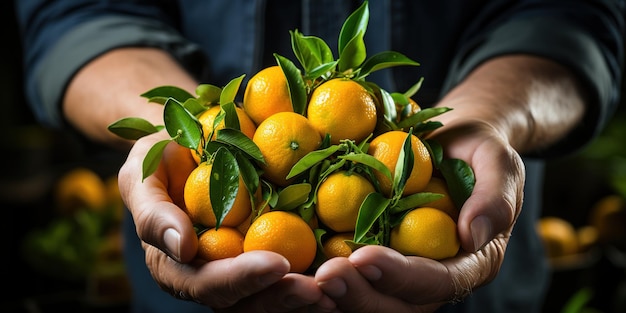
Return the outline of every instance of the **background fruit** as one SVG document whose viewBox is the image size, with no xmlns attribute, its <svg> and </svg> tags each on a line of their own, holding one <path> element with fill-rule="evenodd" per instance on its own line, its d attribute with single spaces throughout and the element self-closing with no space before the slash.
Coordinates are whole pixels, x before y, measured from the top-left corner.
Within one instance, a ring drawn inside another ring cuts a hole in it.
<svg viewBox="0 0 626 313">
<path fill-rule="evenodd" d="M 321 143 L 321 137 L 306 118 L 299 114 L 292 112 L 280 112 L 269 117 L 260 124 L 258 126 L 253 138 L 254 143 L 258 146 L 265 160 L 265 165 L 262 167 L 264 171 L 263 176 L 270 181 L 280 186 L 284 186 L 288 184 L 286 177 L 294 164 L 308 153 L 318 148 Z"/>
<path fill-rule="evenodd" d="M 281 68 L 277 65 L 268 67 L 260 71 L 250 78 L 244 93 L 243 104 L 244 110 L 253 121 L 258 125 L 268 117 L 279 112 L 293 112 L 293 107 L 291 102 L 290 95 L 286 78 Z"/>
<path fill-rule="evenodd" d="M 307 109 L 307 117 L 323 138 L 327 133 L 331 135 L 331 143 L 337 144 L 343 139 L 349 139 L 354 140 L 358 143 L 364 139 L 373 132 L 376 126 L 376 106 L 374 100 L 367 90 L 358 83 L 348 79 L 336 78 L 328 81 L 320 85 L 312 92 Z"/>
<path fill-rule="evenodd" d="M 350 248 L 345 242 L 345 240 L 353 240 L 354 236 L 354 232 L 346 232 L 342 233 L 338 233 L 334 234 L 324 242 L 323 247 L 323 251 L 327 258 L 340 257 L 348 257 L 353 252 Z"/>
<path fill-rule="evenodd" d="M 455 256 L 459 250 L 460 246 L 460 241 L 456 227 L 456 224 L 449 215 L 439 209 L 425 207 L 415 209 L 411 211 L 405 216 L 400 224 L 392 229 L 390 239 L 390 247 L 405 255 L 414 255 L 439 260 Z"/>
<path fill-rule="evenodd" d="M 414 162 L 412 171 L 407 181 L 403 194 L 404 195 L 414 194 L 423 190 L 431 179 L 433 168 L 429 151 L 417 136 L 411 134 L 411 143 L 414 156 Z M 401 150 L 408 133 L 401 131 L 390 131 L 379 135 L 372 140 L 368 149 L 368 153 L 386 165 L 393 175 Z M 380 184 L 383 193 L 388 196 L 391 194 L 392 182 L 380 172 L 374 171 L 375 176 Z"/>
<path fill-rule="evenodd" d="M 578 252 L 578 239 L 576 230 L 571 223 L 559 217 L 553 216 L 545 216 L 540 219 L 537 224 L 537 229 L 539 234 L 543 241 L 547 256 L 551 258 L 565 256 L 574 254 Z"/>
<path fill-rule="evenodd" d="M 320 185 L 318 189 L 315 208 L 317 216 L 322 223 L 331 229 L 337 232 L 343 232 L 354 231 L 359 209 L 364 199 L 375 190 L 371 182 L 362 176 L 358 174 L 345 171 L 339 171 L 328 176 Z"/>
<path fill-rule="evenodd" d="M 213 124 L 217 115 L 219 114 L 221 110 L 219 105 L 216 105 L 202 112 L 198 118 L 199 122 L 202 124 L 204 139 L 207 140 L 209 135 L 213 130 Z M 252 139 L 256 130 L 256 126 L 250 117 L 246 113 L 242 108 L 237 107 L 235 108 L 238 117 L 240 129 L 248 138 Z M 198 154 L 195 150 L 191 150 L 191 153 L 196 163 L 200 163 L 200 158 Z M 225 128 L 224 122 L 222 121 L 217 125 L 217 130 Z M 213 139 L 216 138 L 217 133 L 214 133 Z M 203 149 L 199 148 L 198 150 L 200 151 Z"/>
<path fill-rule="evenodd" d="M 68 214 L 80 209 L 88 209 L 97 211 L 101 211 L 107 203 L 107 189 L 103 180 L 97 173 L 87 168 L 82 167 L 78 167 L 70 170 L 60 177 L 55 186 L 55 198 L 58 208 L 61 213 Z"/>
<path fill-rule="evenodd" d="M 316 254 L 317 244 L 313 232 L 307 223 L 299 216 L 289 212 L 283 211 L 271 211 L 260 216 L 251 224 L 245 236 L 244 243 L 244 252 L 255 250 L 263 250 L 272 251 L 280 254 L 286 258 L 291 265 L 290 272 L 304 273 L 312 263 Z"/>
<path fill-rule="evenodd" d="M 210 199 L 210 177 L 212 168 L 212 164 L 205 162 L 201 162 L 190 174 L 184 186 L 184 200 L 187 212 L 193 222 L 209 227 L 215 227 L 217 222 Z M 239 188 L 233 206 L 222 222 L 221 226 L 236 226 L 243 222 L 245 218 L 249 216 L 251 211 L 251 202 L 249 194 L 241 177 L 239 177 Z"/>
<path fill-rule="evenodd" d="M 207 261 L 211 261 L 226 258 L 235 257 L 243 252 L 243 242 L 244 238 L 243 234 L 236 229 L 231 227 L 221 226 L 222 227 L 209 229 L 200 234 L 198 244 L 198 257 L 199 257 Z"/>
</svg>

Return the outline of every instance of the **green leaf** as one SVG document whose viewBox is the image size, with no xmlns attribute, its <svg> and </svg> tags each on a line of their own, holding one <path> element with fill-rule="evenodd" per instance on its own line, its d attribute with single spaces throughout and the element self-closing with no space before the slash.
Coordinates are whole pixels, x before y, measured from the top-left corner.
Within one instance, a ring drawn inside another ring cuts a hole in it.
<svg viewBox="0 0 626 313">
<path fill-rule="evenodd" d="M 187 99 L 183 104 L 183 107 L 193 115 L 196 116 L 207 109 L 207 108 L 196 99 L 194 98 L 189 98 L 191 99 Z"/>
<path fill-rule="evenodd" d="M 452 110 L 452 108 L 444 107 L 437 107 L 433 108 L 425 108 L 410 116 L 406 119 L 398 123 L 398 128 L 404 128 L 416 125 L 416 124 L 427 120 L 431 118 Z"/>
<path fill-rule="evenodd" d="M 385 51 L 376 54 L 365 61 L 362 65 L 359 73 L 359 77 L 364 77 L 368 75 L 373 72 L 383 69 L 396 66 L 417 66 L 421 65 L 417 62 L 400 53 L 393 51 Z"/>
<path fill-rule="evenodd" d="M 306 183 L 302 183 L 296 184 L 289 185 L 279 192 L 278 200 L 274 209 L 277 210 L 292 210 L 296 208 L 300 205 L 306 203 L 309 198 L 309 195 L 312 188 L 310 184 Z"/>
<path fill-rule="evenodd" d="M 340 54 L 338 62 L 338 68 L 340 72 L 348 71 L 349 70 L 358 68 L 363 62 L 366 58 L 366 49 L 364 41 L 364 32 L 358 34 L 351 40 L 348 43 Z"/>
<path fill-rule="evenodd" d="M 317 150 L 308 153 L 295 164 L 294 164 L 286 178 L 289 179 L 293 177 L 302 173 L 320 162 L 325 159 L 329 157 L 339 150 L 340 146 L 338 145 L 334 145 L 325 149 Z"/>
<path fill-rule="evenodd" d="M 420 78 L 418 82 L 409 88 L 404 94 L 406 97 L 410 98 L 414 96 L 419 90 L 420 89 L 424 79 L 423 77 L 421 78 Z"/>
<path fill-rule="evenodd" d="M 221 104 L 229 103 L 230 102 L 234 102 L 237 94 L 239 90 L 240 85 L 242 81 L 245 76 L 245 74 L 231 80 L 223 89 L 220 95 L 219 102 Z"/>
<path fill-rule="evenodd" d="M 199 102 L 205 105 L 216 104 L 219 102 L 221 93 L 222 93 L 222 88 L 209 84 L 199 84 L 195 91 L 198 97 Z"/>
<path fill-rule="evenodd" d="M 140 95 L 145 98 L 146 98 L 151 102 L 165 104 L 170 97 L 176 100 L 181 103 L 184 103 L 187 99 L 192 98 L 196 98 L 191 94 L 182 88 L 175 86 L 158 86 Z"/>
<path fill-rule="evenodd" d="M 162 157 L 163 152 L 167 145 L 174 140 L 170 139 L 167 139 L 158 142 L 153 145 L 149 150 L 144 158 L 142 165 L 142 182 L 146 178 L 154 173 L 158 167 Z"/>
<path fill-rule="evenodd" d="M 391 200 L 378 193 L 370 193 L 364 200 L 359 210 L 357 221 L 355 227 L 355 231 L 354 242 L 361 243 L 378 218 L 382 215 L 391 201 Z"/>
<path fill-rule="evenodd" d="M 334 57 L 330 48 L 325 41 L 320 38 L 312 36 L 305 36 L 296 30 L 297 31 L 290 31 L 291 38 L 292 50 L 307 74 L 324 64 L 328 64 L 334 61 Z"/>
<path fill-rule="evenodd" d="M 382 102 L 383 102 L 384 112 L 384 118 L 388 121 L 395 121 L 397 117 L 397 111 L 394 98 L 385 90 L 381 88 L 379 88 L 380 93 Z"/>
<path fill-rule="evenodd" d="M 260 182 L 260 178 L 257 170 L 253 163 L 249 159 L 245 157 L 240 153 L 234 154 L 239 167 L 240 174 L 245 184 L 247 189 L 251 196 L 254 196 L 259 187 Z"/>
<path fill-rule="evenodd" d="M 414 161 L 414 156 L 412 148 L 412 144 L 411 140 L 412 136 L 412 132 L 408 132 L 402 148 L 400 151 L 396 164 L 393 179 L 393 189 L 398 196 L 402 194 L 405 187 L 407 181 L 413 169 Z"/>
<path fill-rule="evenodd" d="M 461 208 L 465 202 L 470 196 L 473 190 L 475 183 L 475 177 L 472 169 L 465 161 L 458 159 L 444 159 L 441 164 L 440 170 L 444 178 L 447 183 L 451 198 L 457 208 Z"/>
<path fill-rule="evenodd" d="M 290 97 L 294 111 L 295 112 L 303 115 L 306 111 L 307 101 L 306 87 L 300 71 L 291 60 L 288 59 L 275 53 L 274 56 L 278 64 L 281 68 L 287 80 Z"/>
<path fill-rule="evenodd" d="M 338 46 L 338 51 L 340 56 L 344 55 L 344 50 L 348 47 L 355 37 L 360 37 L 361 42 L 362 40 L 367 28 L 369 19 L 369 14 L 368 1 L 364 1 L 361 6 L 348 16 L 349 17 L 345 20 L 339 35 Z M 352 45 L 357 45 L 356 43 L 352 43 Z"/>
<path fill-rule="evenodd" d="M 362 153 L 355 154 L 350 154 L 338 156 L 339 159 L 343 159 L 348 161 L 360 163 L 365 165 L 380 172 L 384 175 L 390 180 L 392 179 L 392 175 L 389 169 L 380 161 L 374 157 L 368 154 Z"/>
<path fill-rule="evenodd" d="M 221 109 L 223 113 L 224 127 L 233 129 L 240 130 L 240 125 L 239 120 L 234 102 L 230 102 L 226 103 L 219 104 L 221 105 Z M 214 129 L 215 129 L 218 124 L 214 124 Z"/>
<path fill-rule="evenodd" d="M 128 118 L 123 118 L 113 123 L 108 126 L 108 130 L 120 137 L 131 140 L 136 140 L 142 137 L 159 131 L 159 129 L 147 120 L 140 118 L 130 117 Z"/>
<path fill-rule="evenodd" d="M 235 147 L 253 159 L 262 163 L 265 162 L 262 154 L 259 148 L 253 141 L 240 131 L 233 129 L 225 128 L 218 131 L 216 139 L 218 141 Z"/>
<path fill-rule="evenodd" d="M 179 145 L 191 149 L 195 149 L 199 146 L 202 135 L 202 129 L 200 124 L 196 118 L 192 115 L 177 101 L 171 98 L 165 103 L 164 110 L 164 120 L 166 129 L 168 133 Z"/>
<path fill-rule="evenodd" d="M 239 191 L 239 168 L 235 157 L 228 149 L 220 148 L 215 154 L 211 171 L 210 180 L 210 198 L 213 211 L 216 217 L 216 228 L 219 228 L 224 219 L 231 209 L 234 203 L 236 197 Z"/>
<path fill-rule="evenodd" d="M 324 63 L 317 67 L 306 73 L 305 72 L 304 78 L 305 78 L 312 81 L 317 79 L 321 77 L 329 77 L 332 73 L 337 65 L 338 61 L 331 61 L 333 62 Z"/>
<path fill-rule="evenodd" d="M 432 201 L 435 201 L 439 199 L 444 197 L 445 195 L 439 193 L 423 192 L 419 192 L 400 199 L 391 209 L 390 212 L 393 214 L 416 208 L 421 206 Z"/>
<path fill-rule="evenodd" d="M 431 157 L 433 164 L 433 166 L 437 169 L 439 169 L 442 161 L 443 159 L 443 147 L 436 140 L 430 139 L 424 139 L 426 140 L 422 140 L 422 141 L 427 148 Z"/>
</svg>

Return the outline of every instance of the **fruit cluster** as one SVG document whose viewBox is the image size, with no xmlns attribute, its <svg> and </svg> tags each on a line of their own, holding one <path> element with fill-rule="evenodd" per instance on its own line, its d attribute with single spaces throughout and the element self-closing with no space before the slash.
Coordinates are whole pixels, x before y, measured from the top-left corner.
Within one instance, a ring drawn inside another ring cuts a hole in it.
<svg viewBox="0 0 626 313">
<path fill-rule="evenodd" d="M 109 125 L 111 131 L 127 139 L 136 139 L 165 128 L 172 138 L 156 144 L 146 157 L 144 178 L 153 173 L 164 148 L 171 140 L 188 149 L 197 166 L 188 177 L 184 190 L 184 208 L 199 230 L 199 257 L 209 261 L 233 256 L 246 251 L 262 249 L 280 253 L 288 259 L 294 272 L 306 272 L 330 257 L 347 255 L 362 246 L 374 244 L 388 246 L 405 254 L 440 259 L 455 256 L 460 246 L 456 228 L 458 209 L 473 190 L 474 178 L 471 168 L 461 160 L 443 158 L 442 146 L 424 136 L 443 124 L 430 119 L 446 112 L 448 108 L 422 108 L 411 98 L 419 89 L 421 79 L 405 93 L 387 91 L 366 79 L 371 72 L 395 66 L 418 66 L 416 62 L 397 52 L 386 51 L 367 58 L 363 39 L 369 15 L 366 1 L 345 20 L 339 38 L 337 59 L 323 39 L 291 31 L 292 48 L 300 66 L 275 53 L 277 64 L 259 71 L 247 82 L 242 103 L 234 102 L 245 75 L 232 79 L 224 88 L 204 83 L 197 87 L 194 95 L 174 86 L 160 86 L 141 95 L 164 106 L 164 126 L 155 126 L 139 118 L 126 118 Z"/>
</svg>

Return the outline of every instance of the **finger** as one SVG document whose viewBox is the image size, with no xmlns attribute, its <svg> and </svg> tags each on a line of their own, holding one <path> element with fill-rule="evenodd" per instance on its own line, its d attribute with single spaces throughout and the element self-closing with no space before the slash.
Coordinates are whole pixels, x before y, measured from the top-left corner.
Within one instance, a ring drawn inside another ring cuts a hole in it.
<svg viewBox="0 0 626 313">
<path fill-rule="evenodd" d="M 313 277 L 293 273 L 289 273 L 280 280 L 266 289 L 256 294 L 241 301 L 234 306 L 226 310 L 218 312 L 287 312 L 332 312 L 336 307 L 334 302 L 318 288 L 316 283 Z"/>
<path fill-rule="evenodd" d="M 160 284 L 161 288 L 169 292 L 176 297 L 201 303 L 214 308 L 226 308 L 232 306 L 240 300 L 261 291 L 280 280 L 288 273 L 290 266 L 287 260 L 278 254 L 266 251 L 253 251 L 241 254 L 237 257 L 208 262 L 196 262 L 188 264 L 180 263 L 168 257 L 161 251 L 149 245 L 146 250 L 146 262 L 154 279 Z"/>
<path fill-rule="evenodd" d="M 169 190 L 183 190 L 184 178 L 189 175 L 184 169 L 189 153 L 174 143 L 167 146 L 168 159 L 164 158 L 161 164 L 155 173 L 143 179 L 143 162 L 150 148 L 157 142 L 162 139 L 160 133 L 139 139 L 130 151 L 126 161 L 122 166 L 118 174 L 118 178 L 121 196 L 133 216 L 138 236 L 141 240 L 161 249 L 174 259 L 181 262 L 189 262 L 194 258 L 197 251 L 197 237 L 191 221 L 183 210 L 172 202 Z M 168 168 L 175 166 L 169 164 L 178 164 L 179 173 L 169 178 Z"/>
</svg>

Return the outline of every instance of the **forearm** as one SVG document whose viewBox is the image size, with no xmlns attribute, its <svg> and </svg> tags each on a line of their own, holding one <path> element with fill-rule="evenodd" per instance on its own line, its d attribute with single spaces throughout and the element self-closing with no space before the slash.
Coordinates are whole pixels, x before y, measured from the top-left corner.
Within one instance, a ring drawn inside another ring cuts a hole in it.
<svg viewBox="0 0 626 313">
<path fill-rule="evenodd" d="M 437 104 L 455 109 L 438 118 L 444 125 L 453 126 L 470 121 L 479 121 L 494 128 L 518 153 L 525 153 L 544 148 L 560 140 L 580 123 L 585 112 L 585 96 L 583 90 L 572 73 L 562 66 L 554 62 L 536 57 L 519 55 L 515 56 L 511 55 L 490 60 L 477 68 L 460 84 Z"/>
<path fill-rule="evenodd" d="M 63 113 L 66 119 L 80 132 L 92 140 L 116 147 L 129 147 L 131 142 L 123 140 L 107 130 L 108 125 L 117 120 L 124 117 L 140 117 L 148 120 L 156 125 L 163 125 L 163 105 L 151 103 L 139 95 L 153 88 L 162 85 L 174 85 L 185 89 L 193 94 L 197 82 L 165 52 L 151 48 L 122 48 L 108 52 L 88 64 L 77 73 L 70 82 L 63 100 Z"/>
</svg>

